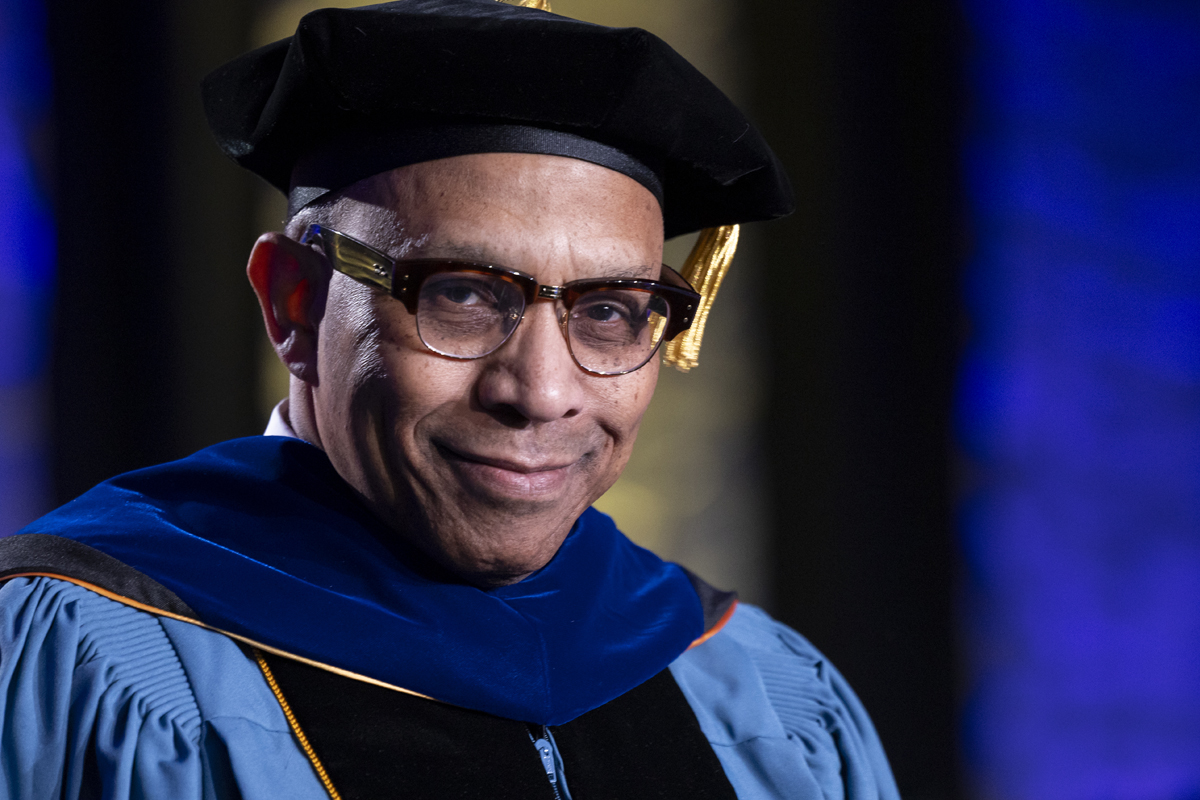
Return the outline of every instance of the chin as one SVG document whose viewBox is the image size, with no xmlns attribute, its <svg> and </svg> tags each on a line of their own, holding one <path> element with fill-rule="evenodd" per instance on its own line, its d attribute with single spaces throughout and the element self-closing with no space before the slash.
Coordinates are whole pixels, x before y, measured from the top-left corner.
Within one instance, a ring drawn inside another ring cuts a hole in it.
<svg viewBox="0 0 1200 800">
<path fill-rule="evenodd" d="M 532 570 L 515 574 L 501 573 L 480 573 L 461 576 L 464 580 L 473 585 L 485 589 L 496 588 L 517 583 L 537 570 Z"/>
<path fill-rule="evenodd" d="M 501 542 L 473 541 L 464 543 L 452 552 L 440 547 L 435 557 L 444 567 L 465 581 L 481 587 L 493 587 L 507 585 L 518 582 L 544 567 L 554 556 L 570 528 L 564 531 L 555 530 L 550 536 L 526 543 L 514 542 L 515 536 Z M 530 527 L 523 526 L 527 532 Z"/>
<path fill-rule="evenodd" d="M 446 568 L 468 583 L 484 588 L 492 588 L 517 583 L 543 567 L 550 559 L 538 562 L 490 561 L 472 561 L 468 562 L 450 561 L 442 563 Z"/>
</svg>

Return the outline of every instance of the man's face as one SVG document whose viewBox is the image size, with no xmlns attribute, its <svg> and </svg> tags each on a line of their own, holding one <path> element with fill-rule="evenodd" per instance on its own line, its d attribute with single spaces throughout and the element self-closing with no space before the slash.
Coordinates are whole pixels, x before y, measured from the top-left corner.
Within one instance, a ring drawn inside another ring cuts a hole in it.
<svg viewBox="0 0 1200 800">
<path fill-rule="evenodd" d="M 510 340 L 494 353 L 476 360 L 455 360 L 431 353 L 418 338 L 415 321 L 399 301 L 334 273 L 318 335 L 317 379 L 298 388 L 309 393 L 319 441 L 337 469 L 393 529 L 446 567 L 477 584 L 514 582 L 548 563 L 580 513 L 613 484 L 626 463 L 657 379 L 658 359 L 625 376 L 597 377 L 583 372 L 572 359 L 557 319 L 562 307 L 548 300 L 532 304 Z M 535 155 L 483 154 L 413 165 L 361 183 L 347 191 L 335 227 L 398 258 L 452 258 L 509 267 L 552 285 L 596 277 L 659 278 L 662 249 L 662 217 L 657 201 L 644 187 L 624 175 L 575 159 Z"/>
</svg>

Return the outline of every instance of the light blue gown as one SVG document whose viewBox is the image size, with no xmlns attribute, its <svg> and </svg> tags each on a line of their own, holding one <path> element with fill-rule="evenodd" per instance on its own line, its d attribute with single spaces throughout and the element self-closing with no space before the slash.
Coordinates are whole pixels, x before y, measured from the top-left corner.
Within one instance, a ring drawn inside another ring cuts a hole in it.
<svg viewBox="0 0 1200 800">
<path fill-rule="evenodd" d="M 63 580 L 17 577 L 0 588 L 0 797 L 15 800 L 65 800 L 101 796 L 113 800 L 219 798 L 320 800 L 328 797 L 253 659 L 233 640 L 200 627 L 134 609 Z M 880 744 L 867 715 L 841 676 L 805 639 L 752 606 L 740 605 L 727 625 L 711 639 L 681 655 L 670 667 L 739 798 L 890 800 L 899 797 Z"/>
</svg>

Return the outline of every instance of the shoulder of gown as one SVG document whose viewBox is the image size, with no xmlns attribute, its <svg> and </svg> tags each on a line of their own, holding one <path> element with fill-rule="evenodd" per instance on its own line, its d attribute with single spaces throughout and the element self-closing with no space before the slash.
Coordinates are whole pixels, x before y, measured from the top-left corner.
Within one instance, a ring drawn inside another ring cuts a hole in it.
<svg viewBox="0 0 1200 800">
<path fill-rule="evenodd" d="M 217 800 L 224 797 L 263 798 L 275 797 L 320 798 L 327 796 L 303 753 L 299 750 L 276 700 L 254 664 L 231 639 L 194 625 L 164 618 L 127 606 L 66 581 L 39 577 L 12 579 L 0 586 L 0 769 L 9 798 L 25 800 L 102 796 L 119 800 L 140 797 Z"/>
<path fill-rule="evenodd" d="M 205 798 L 327 797 L 258 668 L 232 640 L 204 628 L 133 609 L 68 582 L 47 578 L 16 578 L 0 586 L 0 770 L 10 797 L 31 800 L 101 795 L 118 800 L 137 797 Z M 808 641 L 755 607 L 742 604 L 719 634 L 685 653 L 670 668 L 740 798 L 899 799 L 887 762 L 869 718 L 843 678 Z"/>
<path fill-rule="evenodd" d="M 844 678 L 823 655 L 802 636 L 755 607 L 741 603 L 721 632 L 680 656 L 670 668 L 741 800 L 784 797 L 820 800 L 899 800 L 899 795 L 881 743 L 866 712 Z"/>
</svg>

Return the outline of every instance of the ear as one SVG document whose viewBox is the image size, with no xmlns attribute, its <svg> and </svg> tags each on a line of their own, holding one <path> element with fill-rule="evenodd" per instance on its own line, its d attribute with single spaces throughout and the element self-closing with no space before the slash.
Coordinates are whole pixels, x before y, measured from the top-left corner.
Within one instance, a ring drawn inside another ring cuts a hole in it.
<svg viewBox="0 0 1200 800">
<path fill-rule="evenodd" d="M 317 352 L 318 324 L 323 316 L 329 278 L 328 270 L 320 256 L 311 248 L 300 244 L 281 233 L 265 233 L 256 241 L 248 261 L 247 274 L 262 309 L 266 331 L 279 358 L 293 375 L 308 383 L 317 384 Z"/>
</svg>

